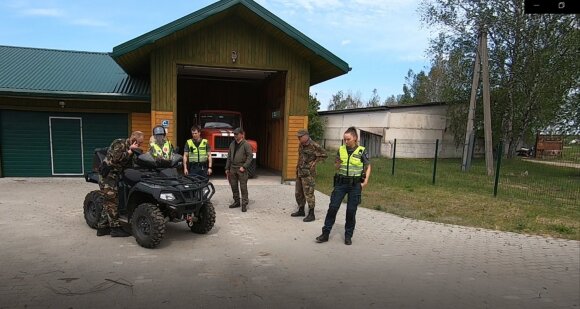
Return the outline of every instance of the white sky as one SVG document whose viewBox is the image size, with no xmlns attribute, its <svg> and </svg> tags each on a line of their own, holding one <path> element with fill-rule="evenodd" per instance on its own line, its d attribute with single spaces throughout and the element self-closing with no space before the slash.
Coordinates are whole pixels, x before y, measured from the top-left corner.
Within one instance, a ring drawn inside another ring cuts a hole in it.
<svg viewBox="0 0 580 309">
<path fill-rule="evenodd" d="M 412 68 L 416 72 L 430 66 L 426 53 L 430 31 L 422 27 L 417 11 L 419 0 L 257 0 L 259 4 L 349 64 L 353 70 L 347 74 L 312 87 L 311 92 L 316 94 L 322 105 L 321 110 L 326 110 L 331 96 L 341 90 L 345 92 L 360 93 L 363 100 L 369 100 L 373 89 L 377 89 L 382 101 L 391 94 L 400 94 L 408 70 Z M 141 0 L 97 1 L 75 0 L 5 0 L 0 3 L 0 45 L 84 51 L 109 52 L 116 46 L 207 6 L 216 1 L 204 0 L 171 0 L 165 1 Z"/>
</svg>

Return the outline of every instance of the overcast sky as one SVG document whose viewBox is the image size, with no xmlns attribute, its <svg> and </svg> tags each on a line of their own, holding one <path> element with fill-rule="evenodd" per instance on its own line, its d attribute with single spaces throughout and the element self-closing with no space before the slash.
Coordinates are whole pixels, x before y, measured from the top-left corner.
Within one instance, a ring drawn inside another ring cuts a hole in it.
<svg viewBox="0 0 580 309">
<path fill-rule="evenodd" d="M 316 94 L 322 105 L 321 110 L 326 110 L 331 96 L 341 90 L 345 92 L 360 93 L 363 100 L 369 100 L 373 89 L 377 89 L 382 101 L 391 94 L 400 94 L 408 69 L 416 71 L 430 67 L 426 51 L 431 32 L 422 26 L 417 11 L 419 0 L 258 0 L 259 4 L 349 64 L 352 70 L 347 74 L 311 87 L 311 92 Z M 0 45 L 83 51 L 110 52 L 116 46 L 207 6 L 216 1 L 204 0 L 170 0 L 166 1 L 140 0 L 97 1 L 73 0 L 2 0 L 0 4 Z"/>
</svg>

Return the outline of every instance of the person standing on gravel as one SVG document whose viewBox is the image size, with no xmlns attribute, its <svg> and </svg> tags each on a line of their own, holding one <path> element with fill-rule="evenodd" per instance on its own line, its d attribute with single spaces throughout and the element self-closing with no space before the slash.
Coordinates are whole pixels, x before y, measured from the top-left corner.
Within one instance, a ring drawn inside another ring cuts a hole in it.
<svg viewBox="0 0 580 309">
<path fill-rule="evenodd" d="M 305 206 L 307 202 L 309 209 L 308 215 L 302 220 L 305 222 L 310 222 L 315 220 L 314 210 L 315 208 L 315 197 L 314 192 L 315 186 L 316 164 L 327 157 L 326 151 L 310 138 L 308 131 L 304 129 L 301 129 L 296 133 L 299 140 L 299 147 L 298 151 L 299 155 L 296 170 L 295 198 L 298 205 L 298 210 L 290 215 L 293 217 L 305 217 Z"/>
<path fill-rule="evenodd" d="M 368 153 L 364 147 L 358 145 L 358 135 L 355 127 L 349 127 L 345 132 L 343 136 L 344 143 L 339 149 L 336 157 L 335 164 L 337 171 L 334 177 L 334 187 L 321 235 L 316 238 L 317 243 L 327 242 L 337 214 L 343 199 L 348 194 L 346 214 L 345 235 L 345 245 L 352 245 L 352 238 L 356 222 L 356 214 L 357 208 L 361 201 L 362 188 L 367 185 L 370 177 L 371 167 Z"/>
<path fill-rule="evenodd" d="M 249 201 L 247 185 L 249 175 L 247 170 L 253 159 L 253 154 L 251 145 L 244 139 L 245 133 L 242 128 L 236 128 L 233 132 L 234 136 L 234 140 L 231 142 L 225 167 L 225 173 L 231 187 L 234 201 L 228 208 L 236 208 L 241 206 L 242 212 L 246 212 Z M 241 203 L 240 200 L 240 190 L 241 192 Z"/>
<path fill-rule="evenodd" d="M 192 139 L 187 140 L 184 150 L 183 161 L 184 175 L 194 174 L 202 176 L 206 178 L 212 174 L 212 166 L 211 147 L 206 139 L 201 138 L 201 129 L 195 124 L 191 129 Z"/>
</svg>

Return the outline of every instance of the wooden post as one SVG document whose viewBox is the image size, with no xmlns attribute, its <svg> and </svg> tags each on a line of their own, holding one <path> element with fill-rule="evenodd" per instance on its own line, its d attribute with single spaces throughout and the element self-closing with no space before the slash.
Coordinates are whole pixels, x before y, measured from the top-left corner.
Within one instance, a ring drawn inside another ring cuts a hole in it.
<svg viewBox="0 0 580 309">
<path fill-rule="evenodd" d="M 487 30 L 483 28 L 482 33 L 481 47 L 482 69 L 483 102 L 484 114 L 485 157 L 486 162 L 487 174 L 489 176 L 493 176 L 494 174 L 492 133 L 491 122 L 490 94 L 489 73 L 487 42 Z M 504 154 L 498 153 L 498 157 Z"/>
<path fill-rule="evenodd" d="M 481 66 L 482 90 L 483 99 L 484 117 L 485 156 L 487 175 L 491 177 L 494 173 L 493 156 L 493 147 L 491 121 L 490 92 L 488 55 L 487 44 L 487 32 L 483 27 L 479 35 L 473 75 L 470 102 L 463 154 L 462 167 L 462 171 L 467 171 L 470 165 L 471 155 L 470 149 L 474 149 L 472 144 L 475 140 L 473 134 L 473 126 L 476 102 L 476 96 L 479 82 L 480 72 L 480 64 Z"/>
</svg>

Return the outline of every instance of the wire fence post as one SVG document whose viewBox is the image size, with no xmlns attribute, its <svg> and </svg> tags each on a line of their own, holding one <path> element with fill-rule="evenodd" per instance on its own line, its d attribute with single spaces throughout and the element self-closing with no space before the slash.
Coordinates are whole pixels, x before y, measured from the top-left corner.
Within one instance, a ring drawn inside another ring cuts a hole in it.
<svg viewBox="0 0 580 309">
<path fill-rule="evenodd" d="M 434 163 L 433 167 L 433 171 L 432 184 L 435 184 L 436 177 L 437 163 L 438 157 L 439 139 L 436 139 L 435 150 Z"/>
<path fill-rule="evenodd" d="M 392 166 L 392 175 L 394 175 L 395 171 L 395 166 L 396 150 L 396 144 L 397 140 L 395 137 L 394 142 L 393 149 Z"/>
<path fill-rule="evenodd" d="M 503 156 L 503 140 L 500 140 L 499 142 L 498 149 L 498 153 L 496 169 L 495 177 L 494 190 L 494 197 L 498 196 L 497 195 L 498 186 L 499 180 L 499 176 L 501 164 L 501 160 Z"/>
</svg>

